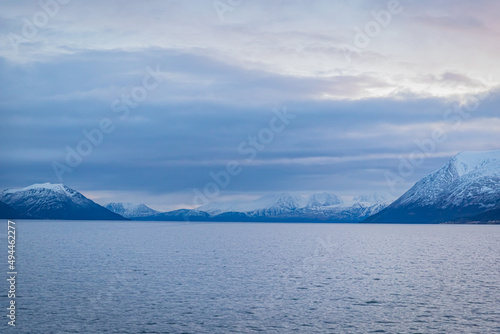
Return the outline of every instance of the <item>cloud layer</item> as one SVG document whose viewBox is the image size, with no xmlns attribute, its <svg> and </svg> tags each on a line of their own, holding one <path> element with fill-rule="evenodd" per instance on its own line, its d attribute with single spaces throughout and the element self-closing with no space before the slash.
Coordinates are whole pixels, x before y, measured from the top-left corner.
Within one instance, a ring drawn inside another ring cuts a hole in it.
<svg viewBox="0 0 500 334">
<path fill-rule="evenodd" d="M 493 1 L 400 1 L 400 13 L 391 15 L 366 47 L 346 54 L 346 45 L 356 46 L 357 34 L 390 9 L 387 1 L 285 1 L 279 2 L 243 1 L 220 18 L 211 1 L 151 1 L 127 4 L 117 1 L 53 2 L 54 15 L 43 24 L 40 4 L 19 2 L 2 4 L 0 55 L 0 161 L 0 185 L 14 187 L 42 181 L 60 182 L 54 170 L 54 162 L 66 165 L 72 170 L 63 173 L 63 182 L 102 201 L 145 199 L 155 208 L 165 209 L 189 205 L 193 187 L 201 189 L 211 180 L 209 173 L 224 170 L 228 161 L 237 161 L 243 169 L 221 193 L 221 197 L 280 191 L 330 191 L 348 195 L 388 189 L 387 174 L 401 176 L 401 164 L 421 156 L 413 171 L 396 182 L 391 190 L 398 195 L 426 173 L 433 171 L 457 151 L 498 149 L 500 93 L 498 83 L 498 14 L 500 5 Z M 110 129 L 75 167 L 67 165 L 68 147 L 73 150 L 104 122 L 111 122 Z M 283 107 L 294 117 L 269 139 L 270 122 Z M 30 22 L 41 26 L 28 39 L 25 31 Z M 243 147 L 256 149 L 256 157 L 241 153 Z M 432 139 L 437 132 L 442 140 Z M 259 141 L 252 147 L 252 138 Z"/>
</svg>

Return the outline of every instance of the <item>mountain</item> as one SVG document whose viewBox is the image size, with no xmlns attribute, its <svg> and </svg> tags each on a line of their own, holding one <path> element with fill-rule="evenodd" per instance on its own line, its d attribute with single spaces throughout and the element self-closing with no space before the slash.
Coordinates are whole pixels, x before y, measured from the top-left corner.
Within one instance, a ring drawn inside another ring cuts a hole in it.
<svg viewBox="0 0 500 334">
<path fill-rule="evenodd" d="M 304 199 L 300 197 L 291 195 L 286 193 L 275 194 L 264 196 L 252 201 L 213 202 L 203 205 L 197 208 L 197 210 L 206 212 L 212 215 L 214 215 L 231 212 L 259 212 L 262 214 L 278 214 L 288 212 L 303 207 L 306 203 Z"/>
<path fill-rule="evenodd" d="M 54 219 L 77 220 L 121 220 L 126 219 L 121 216 L 108 210 L 82 195 L 82 194 L 62 184 L 57 184 L 46 183 L 42 184 L 36 184 L 20 189 L 9 189 L 5 190 L 0 193 L 0 200 L 30 219 Z"/>
<path fill-rule="evenodd" d="M 210 217 L 212 217 L 208 213 L 198 210 L 182 209 L 172 211 L 163 213 L 159 213 L 155 215 L 149 216 L 138 217 L 134 218 L 135 220 L 152 221 L 211 221 Z"/>
<path fill-rule="evenodd" d="M 487 152 L 465 152 L 457 154 L 448 163 L 438 170 L 422 179 L 392 204 L 383 210 L 365 220 L 365 222 L 382 223 L 438 223 L 458 220 L 482 214 L 497 207 L 500 202 L 500 151 L 489 151 Z"/>
<path fill-rule="evenodd" d="M 308 196 L 298 196 L 285 193 L 264 196 L 252 201 L 214 202 L 201 206 L 193 210 L 179 210 L 141 218 L 141 220 L 166 220 L 209 221 L 268 222 L 323 222 L 356 223 L 376 213 L 386 207 L 390 201 L 381 195 L 373 195 L 356 198 L 350 201 L 344 201 L 336 195 L 327 193 L 319 193 Z"/>
<path fill-rule="evenodd" d="M 308 197 L 297 196 L 286 193 L 282 193 L 263 196 L 253 201 L 219 202 L 211 202 L 196 209 L 207 212 L 213 215 L 222 213 L 233 212 L 243 212 L 264 215 L 277 215 L 292 212 L 302 208 L 315 208 L 340 204 L 343 203 L 342 199 L 335 195 L 326 193 L 314 194 Z"/>
<path fill-rule="evenodd" d="M 150 208 L 144 204 L 120 203 L 116 203 L 112 202 L 105 205 L 104 207 L 109 210 L 124 217 L 129 218 L 142 217 L 155 215 L 160 213 L 159 212 Z"/>
<path fill-rule="evenodd" d="M 343 200 L 339 197 L 337 195 L 324 192 L 325 193 L 317 193 L 310 196 L 307 201 L 307 207 L 322 207 L 329 206 L 338 205 L 343 203 Z"/>
<path fill-rule="evenodd" d="M 0 219 L 20 219 L 25 217 L 19 212 L 10 206 L 2 202 L 0 202 Z"/>
</svg>

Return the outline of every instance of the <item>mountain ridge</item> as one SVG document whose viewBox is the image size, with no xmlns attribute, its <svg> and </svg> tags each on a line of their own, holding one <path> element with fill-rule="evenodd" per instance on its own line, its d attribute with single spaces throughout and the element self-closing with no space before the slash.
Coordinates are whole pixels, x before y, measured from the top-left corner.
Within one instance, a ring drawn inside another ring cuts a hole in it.
<svg viewBox="0 0 500 334">
<path fill-rule="evenodd" d="M 125 218 L 112 212 L 87 198 L 77 191 L 61 184 L 42 183 L 44 184 L 34 184 L 24 188 L 14 189 L 7 189 L 0 192 L 0 200 L 8 205 L 24 216 L 23 218 L 34 219 L 54 219 L 77 220 L 124 220 Z"/>
<path fill-rule="evenodd" d="M 160 212 L 150 208 L 144 204 L 138 204 L 118 202 L 110 202 L 103 206 L 107 209 L 126 218 L 132 218 L 148 216 L 159 214 Z"/>
<path fill-rule="evenodd" d="M 279 193 L 262 196 L 254 200 L 223 202 L 211 202 L 193 209 L 183 209 L 165 212 L 159 212 L 148 207 L 144 204 L 116 203 L 107 203 L 108 208 L 103 207 L 63 184 L 35 184 L 19 189 L 6 189 L 0 192 L 0 217 L 24 219 L 57 219 L 80 220 L 86 219 L 113 220 L 126 220 L 120 213 L 135 220 L 238 221 L 267 222 L 321 222 L 354 223 L 360 222 L 373 223 L 464 223 L 468 222 L 493 223 L 500 221 L 500 151 L 487 151 L 485 152 L 462 152 L 454 156 L 443 166 L 420 180 L 406 192 L 394 201 L 382 194 L 361 195 L 348 200 L 333 193 L 315 193 L 306 196 L 287 193 Z"/>
<path fill-rule="evenodd" d="M 448 163 L 439 169 L 423 178 L 405 193 L 386 208 L 365 220 L 365 222 L 390 223 L 440 223 L 475 216 L 494 208 L 500 203 L 500 151 L 488 151 L 484 152 L 461 152 L 450 159 Z"/>
<path fill-rule="evenodd" d="M 180 219 L 198 221 L 202 220 L 209 221 L 234 221 L 257 222 L 323 222 L 356 223 L 385 207 L 389 204 L 387 198 L 379 194 L 362 196 L 363 201 L 345 201 L 335 194 L 327 193 L 316 193 L 309 196 L 300 196 L 287 193 L 278 193 L 264 196 L 252 201 L 214 202 L 203 205 L 192 210 L 186 209 L 167 212 L 152 216 L 142 217 L 141 220 L 162 220 L 171 221 Z M 378 202 L 372 203 L 367 199 L 378 199 Z"/>
</svg>

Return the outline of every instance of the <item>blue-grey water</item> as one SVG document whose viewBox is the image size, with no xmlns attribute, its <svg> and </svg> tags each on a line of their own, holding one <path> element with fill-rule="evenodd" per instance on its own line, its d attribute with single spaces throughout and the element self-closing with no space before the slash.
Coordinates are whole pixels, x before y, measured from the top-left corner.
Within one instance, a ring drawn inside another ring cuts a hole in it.
<svg viewBox="0 0 500 334">
<path fill-rule="evenodd" d="M 14 330 L 7 325 L 7 283 L 2 283 L 1 302 L 3 315 L 0 326 L 0 333 L 255 333 L 500 333 L 500 226 L 422 225 L 275 224 L 60 221 L 17 221 L 17 324 Z M 6 221 L 2 221 L 0 258 L 5 276 L 7 269 Z"/>
</svg>

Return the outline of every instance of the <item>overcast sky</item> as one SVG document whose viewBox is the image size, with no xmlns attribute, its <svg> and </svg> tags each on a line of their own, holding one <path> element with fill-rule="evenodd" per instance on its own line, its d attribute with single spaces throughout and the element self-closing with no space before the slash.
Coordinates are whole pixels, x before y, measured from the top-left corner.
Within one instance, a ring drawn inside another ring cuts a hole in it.
<svg viewBox="0 0 500 334">
<path fill-rule="evenodd" d="M 493 0 L 423 0 L 415 1 L 337 0 L 264 0 L 118 1 L 44 0 L 40 1 L 3 1 L 0 7 L 0 188 L 22 187 L 41 182 L 64 183 L 102 204 L 111 201 L 143 202 L 158 210 L 191 207 L 196 193 L 212 200 L 247 198 L 274 192 L 308 193 L 326 191 L 345 196 L 384 191 L 398 196 L 461 150 L 500 150 L 500 42 L 500 2 Z"/>
</svg>

